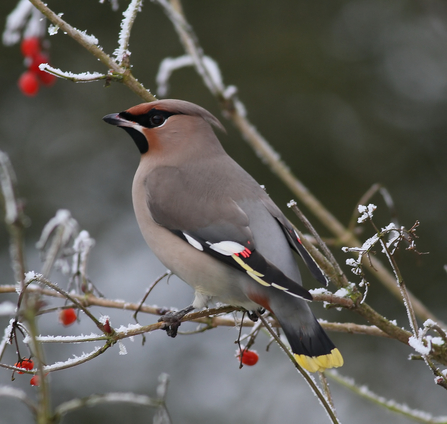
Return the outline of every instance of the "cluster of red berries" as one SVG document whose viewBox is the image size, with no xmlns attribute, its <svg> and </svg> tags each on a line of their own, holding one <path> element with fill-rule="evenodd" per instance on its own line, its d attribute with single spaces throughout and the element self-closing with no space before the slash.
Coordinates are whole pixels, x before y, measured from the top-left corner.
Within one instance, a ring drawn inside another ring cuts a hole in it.
<svg viewBox="0 0 447 424">
<path fill-rule="evenodd" d="M 71 325 L 77 320 L 77 316 L 76 312 L 74 308 L 68 308 L 62 310 L 59 315 L 59 320 L 62 325 L 67 326 Z M 27 371 L 31 371 L 34 367 L 34 361 L 30 358 L 23 358 L 18 362 L 14 364 L 15 367 L 23 369 Z M 34 375 L 30 380 L 30 386 L 39 386 L 39 379 L 38 375 Z M 24 374 L 24 372 L 20 371 L 15 371 L 19 374 Z"/>
<path fill-rule="evenodd" d="M 28 371 L 32 370 L 34 367 L 34 363 L 32 359 L 28 358 L 23 358 L 22 360 L 14 364 L 15 367 L 24 369 Z M 23 372 L 21 371 L 17 371 L 18 374 L 23 374 Z"/>
<path fill-rule="evenodd" d="M 43 63 L 48 63 L 49 58 L 46 54 L 42 52 L 41 45 L 41 40 L 37 37 L 24 38 L 21 44 L 21 51 L 27 65 L 27 70 L 20 77 L 18 81 L 18 85 L 23 94 L 30 96 L 35 96 L 37 93 L 41 84 L 48 86 L 52 85 L 57 80 L 55 76 L 39 69 L 39 65 Z"/>
<path fill-rule="evenodd" d="M 14 364 L 15 367 L 30 371 L 34 368 L 34 363 L 32 359 L 30 358 L 24 358 L 18 362 Z M 30 380 L 30 385 L 33 386 L 38 386 L 39 384 L 38 376 L 34 375 Z M 17 374 L 25 374 L 21 371 L 17 371 Z"/>
</svg>

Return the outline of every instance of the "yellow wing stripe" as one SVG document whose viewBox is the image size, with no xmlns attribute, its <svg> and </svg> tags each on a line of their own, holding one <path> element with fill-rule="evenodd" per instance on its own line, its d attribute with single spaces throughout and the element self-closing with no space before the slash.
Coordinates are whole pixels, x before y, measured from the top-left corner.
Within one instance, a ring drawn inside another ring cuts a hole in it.
<svg viewBox="0 0 447 424">
<path fill-rule="evenodd" d="M 329 354 L 325 355 L 311 357 L 304 355 L 293 354 L 296 360 L 300 366 L 310 372 L 323 371 L 329 368 L 334 368 L 341 367 L 344 362 L 343 358 L 341 354 L 337 348 L 334 348 Z"/>
<path fill-rule="evenodd" d="M 279 290 L 288 291 L 288 289 L 275 283 L 272 283 L 272 287 L 279 289 Z"/>
<path fill-rule="evenodd" d="M 232 257 L 236 262 L 248 272 L 249 271 L 254 275 L 258 277 L 263 277 L 264 275 L 256 271 L 247 264 L 240 258 L 234 254 L 233 253 Z"/>
<path fill-rule="evenodd" d="M 262 285 L 268 287 L 272 286 L 271 285 L 260 278 L 251 271 L 247 271 L 249 270 L 246 271 L 249 276 Z"/>
</svg>

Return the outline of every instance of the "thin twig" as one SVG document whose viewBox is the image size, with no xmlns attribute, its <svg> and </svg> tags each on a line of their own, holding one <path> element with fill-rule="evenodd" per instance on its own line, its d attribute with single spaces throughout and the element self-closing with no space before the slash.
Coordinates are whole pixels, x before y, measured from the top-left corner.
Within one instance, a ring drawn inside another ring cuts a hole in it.
<svg viewBox="0 0 447 424">
<path fill-rule="evenodd" d="M 113 74 L 117 74 L 122 76 L 121 82 L 129 88 L 136 94 L 148 102 L 156 100 L 156 98 L 131 74 L 130 69 L 127 69 L 121 66 L 80 31 L 73 27 L 54 12 L 40 0 L 30 0 L 31 3 L 56 26 L 71 37 L 105 65 Z"/>
<path fill-rule="evenodd" d="M 390 411 L 397 413 L 417 421 L 428 424 L 447 424 L 447 417 L 434 417 L 429 413 L 422 411 L 410 409 L 407 405 L 400 404 L 393 400 L 389 400 L 374 393 L 364 386 L 358 386 L 351 378 L 347 378 L 341 375 L 337 371 L 331 370 L 326 372 L 327 376 L 331 378 L 343 386 L 349 389 L 358 395 L 383 407 Z"/>
<path fill-rule="evenodd" d="M 262 322 L 264 326 L 280 347 L 289 358 L 296 368 L 301 374 L 313 391 L 322 404 L 327 413 L 334 424 L 338 424 L 339 422 L 331 405 L 331 404 L 318 387 L 313 379 L 296 361 L 293 355 L 290 351 L 284 344 L 278 336 L 273 330 L 265 318 L 259 313 L 257 313 L 258 317 Z"/>
</svg>

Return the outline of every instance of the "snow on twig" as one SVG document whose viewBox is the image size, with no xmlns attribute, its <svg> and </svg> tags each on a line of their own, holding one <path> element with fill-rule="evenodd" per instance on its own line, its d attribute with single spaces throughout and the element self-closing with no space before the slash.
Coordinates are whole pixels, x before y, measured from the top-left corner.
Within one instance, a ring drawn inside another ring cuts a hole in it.
<svg viewBox="0 0 447 424">
<path fill-rule="evenodd" d="M 189 66 L 194 66 L 195 62 L 192 56 L 187 54 L 174 58 L 166 57 L 160 64 L 156 78 L 158 95 L 162 97 L 167 95 L 169 87 L 169 79 L 174 71 Z M 222 75 L 217 62 L 208 56 L 202 56 L 203 64 L 215 86 L 222 92 L 226 90 L 223 82 Z M 226 95 L 230 96 L 235 94 L 235 87 L 233 85 Z"/>
<path fill-rule="evenodd" d="M 5 220 L 8 225 L 13 223 L 17 221 L 19 214 L 19 207 L 17 203 L 15 193 L 14 187 L 16 183 L 16 179 L 15 174 L 8 156 L 5 152 L 0 151 L 0 188 L 3 195 L 5 207 Z"/>
<path fill-rule="evenodd" d="M 131 52 L 128 50 L 131 31 L 131 29 L 136 18 L 137 13 L 141 10 L 142 0 L 132 0 L 127 9 L 123 13 L 124 18 L 121 22 L 121 30 L 119 34 L 118 44 L 118 48 L 114 51 L 114 55 L 118 64 L 121 65 L 125 59 L 125 58 L 130 56 Z"/>
<path fill-rule="evenodd" d="M 23 34 L 23 38 L 34 37 L 43 37 L 45 30 L 45 20 L 43 15 L 36 9 L 33 6 L 28 0 L 20 0 L 13 11 L 9 14 L 7 18 L 4 32 L 2 37 L 4 45 L 9 46 L 16 44 L 20 41 L 22 28 L 26 27 Z"/>
<path fill-rule="evenodd" d="M 39 65 L 39 70 L 44 71 L 56 76 L 57 77 L 73 81 L 79 83 L 85 83 L 99 80 L 108 78 L 108 75 L 101 73 L 96 72 L 90 73 L 91 72 L 77 73 L 73 73 L 69 71 L 63 71 L 60 69 L 53 67 L 47 63 L 43 63 Z"/>
<path fill-rule="evenodd" d="M 364 223 L 367 219 L 371 220 L 373 217 L 373 213 L 377 208 L 377 206 L 373 204 L 368 204 L 368 206 L 360 205 L 358 206 L 358 210 L 361 215 L 356 222 L 360 223 Z"/>
<path fill-rule="evenodd" d="M 384 407 L 389 410 L 411 418 L 424 423 L 447 423 L 447 416 L 435 417 L 431 414 L 427 412 L 414 409 L 411 408 L 405 404 L 399 403 L 393 400 L 390 400 L 378 395 L 365 386 L 359 386 L 352 378 L 348 378 L 341 375 L 336 370 L 326 371 L 327 375 L 342 385 L 348 388 L 358 395 Z"/>
</svg>

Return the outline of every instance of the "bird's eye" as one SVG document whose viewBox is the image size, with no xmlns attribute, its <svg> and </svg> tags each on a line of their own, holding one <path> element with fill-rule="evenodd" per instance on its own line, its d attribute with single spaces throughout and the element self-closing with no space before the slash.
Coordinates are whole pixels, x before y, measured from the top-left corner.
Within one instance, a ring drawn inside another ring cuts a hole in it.
<svg viewBox="0 0 447 424">
<path fill-rule="evenodd" d="M 166 120 L 166 119 L 163 115 L 159 114 L 158 114 L 151 116 L 149 120 L 152 127 L 158 127 L 162 125 Z"/>
</svg>

